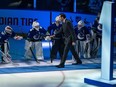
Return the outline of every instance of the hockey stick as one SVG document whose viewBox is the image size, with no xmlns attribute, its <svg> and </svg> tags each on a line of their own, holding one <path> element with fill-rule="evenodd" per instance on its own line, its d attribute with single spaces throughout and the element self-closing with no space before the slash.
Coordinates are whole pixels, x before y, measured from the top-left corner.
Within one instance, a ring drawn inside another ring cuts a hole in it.
<svg viewBox="0 0 116 87">
<path fill-rule="evenodd" d="M 0 50 L 0 51 L 4 57 L 3 57 L 3 61 L 4 59 L 5 61 L 4 56 L 11 64 L 18 66 L 20 65 L 16 63 L 14 63 L 11 59 L 10 57 L 9 59 L 10 55 L 8 53 L 6 54 Z M 9 57 L 8 58 L 8 56 L 9 56 Z"/>
<path fill-rule="evenodd" d="M 52 50 L 50 40 L 49 43 L 49 47 L 50 55 Z M 50 58 L 51 64 L 53 62 L 53 58 Z"/>
<path fill-rule="evenodd" d="M 30 46 L 30 50 L 34 58 L 37 63 L 40 63 L 37 59 L 31 47 Z"/>
</svg>

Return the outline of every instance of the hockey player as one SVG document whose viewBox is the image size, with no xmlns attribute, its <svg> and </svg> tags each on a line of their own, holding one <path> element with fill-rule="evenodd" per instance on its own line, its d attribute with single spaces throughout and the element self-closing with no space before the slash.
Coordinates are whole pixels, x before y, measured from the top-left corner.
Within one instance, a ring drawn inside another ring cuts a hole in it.
<svg viewBox="0 0 116 87">
<path fill-rule="evenodd" d="M 62 36 L 64 35 L 60 34 L 58 36 L 53 38 L 52 41 L 52 47 L 50 55 L 51 61 L 52 63 L 52 60 L 57 58 L 57 52 L 58 54 L 58 51 L 61 58 L 63 54 L 64 42 L 63 37 Z M 61 26 L 62 26 L 60 23 L 59 17 L 58 15 L 55 19 L 55 22 L 49 26 L 47 31 L 49 31 L 47 32 L 51 34 L 49 35 L 54 35 L 55 34 L 59 31 Z"/>
<path fill-rule="evenodd" d="M 96 27 L 98 28 L 94 28 L 94 31 L 93 29 L 95 36 L 95 37 L 93 41 L 93 47 L 91 52 L 91 56 L 94 58 L 98 57 L 98 52 L 101 45 L 102 35 L 102 25 L 100 24 Z M 100 55 L 101 55 L 101 54 L 100 53 Z"/>
<path fill-rule="evenodd" d="M 17 36 L 13 30 L 10 26 L 6 26 L 4 31 L 0 33 L 0 41 L 1 51 L 0 51 L 2 54 L 2 59 L 1 57 L 2 63 L 10 63 L 11 61 L 10 57 L 11 59 L 11 57 L 9 53 L 9 41 L 8 43 L 9 38 L 13 38 L 12 37 L 17 40 L 19 40 L 23 38 L 21 36 Z"/>
<path fill-rule="evenodd" d="M 101 45 L 102 31 L 102 26 L 103 25 L 99 24 L 100 13 L 99 12 L 95 20 L 94 21 L 93 25 L 92 26 L 93 33 L 94 37 L 92 42 L 92 46 L 91 55 L 93 58 L 96 58 L 98 55 L 99 48 Z"/>
<path fill-rule="evenodd" d="M 80 20 L 78 23 L 76 28 L 75 29 L 77 39 L 76 44 L 76 48 L 75 46 L 77 53 L 78 53 L 80 58 L 90 58 L 90 39 L 91 35 L 90 35 L 89 31 L 85 25 L 84 21 Z"/>
<path fill-rule="evenodd" d="M 44 60 L 43 52 L 42 45 L 42 41 L 44 38 L 45 33 L 46 35 L 46 30 L 42 27 L 40 25 L 37 21 L 34 21 L 32 24 L 32 30 L 31 28 L 27 35 L 27 38 L 25 42 L 25 51 L 26 49 L 25 54 L 25 58 L 28 60 L 32 59 L 32 53 L 33 55 L 32 51 L 35 47 L 36 52 L 36 56 L 35 54 L 36 58 L 36 61 L 39 62 L 40 60 Z"/>
</svg>

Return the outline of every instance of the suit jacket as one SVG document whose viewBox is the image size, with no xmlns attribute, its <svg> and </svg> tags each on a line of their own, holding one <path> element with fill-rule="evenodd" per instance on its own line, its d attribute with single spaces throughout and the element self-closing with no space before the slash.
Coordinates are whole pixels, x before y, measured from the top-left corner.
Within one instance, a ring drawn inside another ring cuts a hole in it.
<svg viewBox="0 0 116 87">
<path fill-rule="evenodd" d="M 71 24 L 70 20 L 66 19 L 65 22 L 66 23 L 62 23 L 62 27 L 60 28 L 59 32 L 56 33 L 55 36 L 60 35 L 58 34 L 62 33 L 66 41 L 68 38 L 68 41 L 75 42 L 76 40 L 76 35 L 74 30 L 73 27 L 72 22 Z"/>
</svg>

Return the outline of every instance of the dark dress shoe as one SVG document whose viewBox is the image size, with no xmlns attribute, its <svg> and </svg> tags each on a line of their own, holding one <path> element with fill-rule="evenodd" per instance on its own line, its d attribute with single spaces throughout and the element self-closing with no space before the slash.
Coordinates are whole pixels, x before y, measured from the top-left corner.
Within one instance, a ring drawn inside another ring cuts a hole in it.
<svg viewBox="0 0 116 87">
<path fill-rule="evenodd" d="M 82 64 L 82 62 L 78 62 L 76 63 L 72 63 L 72 65 L 77 65 Z"/>
<path fill-rule="evenodd" d="M 57 68 L 64 68 L 64 65 L 56 65 Z"/>
</svg>

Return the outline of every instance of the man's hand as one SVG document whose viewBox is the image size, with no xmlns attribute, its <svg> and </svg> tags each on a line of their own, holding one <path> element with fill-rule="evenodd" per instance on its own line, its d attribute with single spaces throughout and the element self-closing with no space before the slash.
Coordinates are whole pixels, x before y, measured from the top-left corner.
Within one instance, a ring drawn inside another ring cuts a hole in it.
<svg viewBox="0 0 116 87">
<path fill-rule="evenodd" d="M 77 44 L 74 42 L 72 42 L 73 47 L 75 45 Z"/>
<path fill-rule="evenodd" d="M 45 39 L 46 40 L 48 41 L 52 39 L 51 38 L 50 36 L 46 36 Z"/>
<path fill-rule="evenodd" d="M 55 36 L 56 35 L 51 35 L 50 38 L 54 38 Z"/>
<path fill-rule="evenodd" d="M 21 36 L 15 36 L 14 39 L 19 40 L 23 39 L 23 37 Z"/>
</svg>

